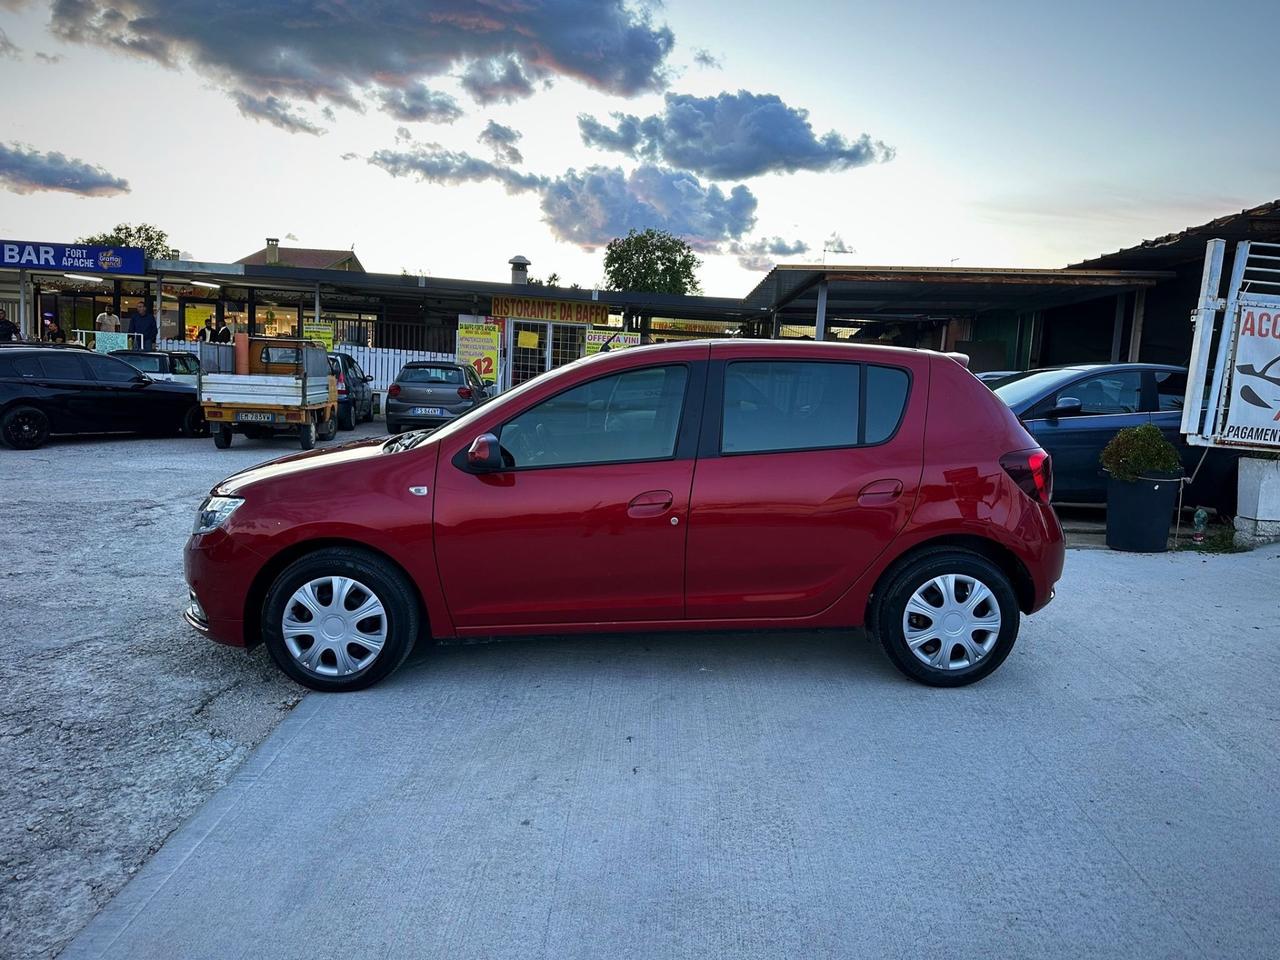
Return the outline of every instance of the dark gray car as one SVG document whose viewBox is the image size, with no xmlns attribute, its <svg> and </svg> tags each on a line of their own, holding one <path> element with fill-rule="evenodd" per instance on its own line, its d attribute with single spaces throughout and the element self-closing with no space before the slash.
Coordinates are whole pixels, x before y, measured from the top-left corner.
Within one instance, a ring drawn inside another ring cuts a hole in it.
<svg viewBox="0 0 1280 960">
<path fill-rule="evenodd" d="M 386 419 L 390 433 L 399 433 L 407 430 L 438 427 L 467 412 L 488 399 L 488 391 L 473 368 L 468 364 L 446 362 L 420 361 L 406 364 L 388 390 L 386 405 Z"/>
</svg>

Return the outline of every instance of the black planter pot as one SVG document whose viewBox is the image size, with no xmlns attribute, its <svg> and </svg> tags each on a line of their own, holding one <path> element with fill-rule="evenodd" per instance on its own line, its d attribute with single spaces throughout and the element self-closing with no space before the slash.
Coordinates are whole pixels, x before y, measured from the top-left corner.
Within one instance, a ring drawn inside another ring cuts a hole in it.
<svg viewBox="0 0 1280 960">
<path fill-rule="evenodd" d="M 1156 473 L 1131 482 L 1119 480 L 1113 476 L 1109 477 L 1107 506 L 1106 541 L 1108 547 L 1115 550 L 1134 552 L 1166 552 L 1181 477 L 1179 473 L 1160 474 Z"/>
</svg>

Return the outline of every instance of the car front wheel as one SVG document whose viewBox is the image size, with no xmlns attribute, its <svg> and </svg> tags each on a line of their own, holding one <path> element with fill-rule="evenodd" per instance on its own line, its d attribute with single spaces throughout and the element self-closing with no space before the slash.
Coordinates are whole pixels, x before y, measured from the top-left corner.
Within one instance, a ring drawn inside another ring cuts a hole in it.
<svg viewBox="0 0 1280 960">
<path fill-rule="evenodd" d="M 352 691 L 375 684 L 398 668 L 410 652 L 419 630 L 418 604 L 410 582 L 397 568 L 375 555 L 348 548 L 326 548 L 295 561 L 280 574 L 268 592 L 262 612 L 262 635 L 271 656 L 282 671 L 299 683 L 320 691 Z"/>
<path fill-rule="evenodd" d="M 1020 613 L 1014 589 L 1007 575 L 987 558 L 962 550 L 945 549 L 923 553 L 898 570 L 876 595 L 871 621 L 890 660 L 904 675 L 930 686 L 953 687 L 974 683 L 993 672 L 1010 653 L 1018 634 Z"/>
</svg>

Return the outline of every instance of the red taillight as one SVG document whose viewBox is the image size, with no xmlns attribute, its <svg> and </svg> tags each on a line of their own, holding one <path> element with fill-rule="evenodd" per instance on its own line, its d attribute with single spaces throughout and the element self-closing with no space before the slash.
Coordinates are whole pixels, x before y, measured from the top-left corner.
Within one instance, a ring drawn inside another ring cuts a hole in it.
<svg viewBox="0 0 1280 960">
<path fill-rule="evenodd" d="M 472 397 L 472 389 L 466 386 L 461 386 L 457 391 L 459 398 L 466 400 L 470 400 Z"/>
<path fill-rule="evenodd" d="M 344 376 L 340 373 L 338 373 L 336 383 L 338 394 L 346 394 L 347 389 Z"/>
<path fill-rule="evenodd" d="M 393 398 L 399 396 L 401 392 L 401 387 L 397 382 L 390 385 L 388 392 L 388 397 Z"/>
<path fill-rule="evenodd" d="M 1036 448 L 1009 453 L 1003 456 L 1000 461 L 1002 467 L 1020 488 L 1029 496 L 1041 503 L 1047 505 L 1051 502 L 1053 482 L 1051 457 L 1042 449 Z"/>
</svg>

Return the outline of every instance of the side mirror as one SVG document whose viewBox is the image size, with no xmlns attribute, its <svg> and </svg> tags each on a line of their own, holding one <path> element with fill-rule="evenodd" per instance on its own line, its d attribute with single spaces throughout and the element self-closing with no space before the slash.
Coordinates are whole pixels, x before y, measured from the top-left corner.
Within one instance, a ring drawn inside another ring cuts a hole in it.
<svg viewBox="0 0 1280 960">
<path fill-rule="evenodd" d="M 369 383 L 373 382 L 374 378 L 372 375 L 365 375 L 362 382 Z"/>
<path fill-rule="evenodd" d="M 1080 400 L 1076 398 L 1067 396 L 1059 397 L 1059 398 L 1054 408 L 1049 411 L 1048 416 L 1051 419 L 1055 419 L 1065 416 L 1070 416 L 1079 415 L 1082 410 L 1082 405 Z"/>
<path fill-rule="evenodd" d="M 486 433 L 478 436 L 474 439 L 467 452 L 467 463 L 470 468 L 478 472 L 494 472 L 502 469 L 503 463 L 500 445 L 497 437 L 491 433 Z"/>
</svg>

